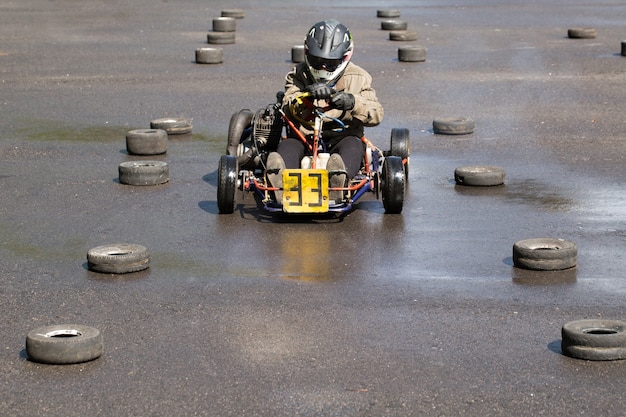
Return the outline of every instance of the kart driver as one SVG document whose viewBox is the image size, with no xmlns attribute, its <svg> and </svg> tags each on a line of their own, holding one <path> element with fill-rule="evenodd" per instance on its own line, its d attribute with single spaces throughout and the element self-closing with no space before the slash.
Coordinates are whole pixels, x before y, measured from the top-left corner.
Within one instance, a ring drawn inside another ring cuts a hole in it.
<svg viewBox="0 0 626 417">
<path fill-rule="evenodd" d="M 337 122 L 325 122 L 322 126 L 322 139 L 331 155 L 327 163 L 327 170 L 341 172 L 329 177 L 329 187 L 345 187 L 350 179 L 357 174 L 362 165 L 365 146 L 362 140 L 365 126 L 377 126 L 382 120 L 384 112 L 371 85 L 372 78 L 370 74 L 350 61 L 353 53 L 353 43 L 352 36 L 348 28 L 338 21 L 332 19 L 318 22 L 309 29 L 304 42 L 305 61 L 296 65 L 286 76 L 285 93 L 282 103 L 284 112 L 306 138 L 312 138 L 313 128 L 311 120 L 311 110 L 297 103 L 296 98 L 305 92 L 311 93 L 309 98 L 314 100 L 315 107 L 328 108 L 324 114 L 342 121 L 346 128 L 342 130 Z M 282 188 L 282 168 L 299 168 L 302 159 L 308 150 L 302 140 L 294 137 L 289 137 L 280 141 L 276 151 L 269 154 L 267 161 L 267 177 L 272 186 Z M 338 202 L 342 200 L 343 191 L 331 191 L 329 199 Z M 274 194 L 279 203 L 283 198 L 280 191 Z"/>
</svg>

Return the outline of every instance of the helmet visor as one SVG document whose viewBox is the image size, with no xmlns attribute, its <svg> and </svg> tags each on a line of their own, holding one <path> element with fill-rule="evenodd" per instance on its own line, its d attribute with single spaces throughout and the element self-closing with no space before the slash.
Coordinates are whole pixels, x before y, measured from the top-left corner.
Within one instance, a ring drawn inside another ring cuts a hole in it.
<svg viewBox="0 0 626 417">
<path fill-rule="evenodd" d="M 343 58 L 337 59 L 330 59 L 320 58 L 315 56 L 309 55 L 307 58 L 309 64 L 313 69 L 318 70 L 323 70 L 331 72 L 335 71 L 343 62 Z"/>
</svg>

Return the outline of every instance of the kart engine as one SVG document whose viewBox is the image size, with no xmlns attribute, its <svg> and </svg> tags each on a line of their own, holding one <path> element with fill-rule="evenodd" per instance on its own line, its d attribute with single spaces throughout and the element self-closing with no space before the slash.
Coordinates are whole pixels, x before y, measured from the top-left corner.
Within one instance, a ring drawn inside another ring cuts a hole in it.
<svg viewBox="0 0 626 417">
<path fill-rule="evenodd" d="M 258 111 L 253 120 L 253 127 L 252 138 L 260 148 L 266 148 L 270 151 L 275 150 L 280 140 L 283 123 L 282 118 L 276 110 L 275 105 L 268 105 L 267 107 Z"/>
<path fill-rule="evenodd" d="M 268 153 L 276 149 L 281 138 L 282 128 L 282 119 L 276 108 L 276 105 L 268 105 L 267 107 L 259 110 L 253 117 L 251 124 L 251 134 L 237 146 L 237 157 L 239 166 L 245 169 L 254 169 L 260 167 Z"/>
</svg>

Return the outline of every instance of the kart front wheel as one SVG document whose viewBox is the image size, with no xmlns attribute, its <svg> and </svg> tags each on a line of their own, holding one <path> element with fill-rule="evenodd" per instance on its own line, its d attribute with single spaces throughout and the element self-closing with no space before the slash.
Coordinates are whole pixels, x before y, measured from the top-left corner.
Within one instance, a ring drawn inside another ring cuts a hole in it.
<svg viewBox="0 0 626 417">
<path fill-rule="evenodd" d="M 399 156 L 389 156 L 385 158 L 382 169 L 382 176 L 381 180 L 382 196 L 383 205 L 385 209 L 385 213 L 392 214 L 396 214 L 401 213 L 403 206 L 405 187 L 405 179 L 404 168 L 402 160 Z"/>
<path fill-rule="evenodd" d="M 238 171 L 237 166 L 237 160 L 235 156 L 229 155 L 222 155 L 219 160 L 218 173 L 218 179 L 217 200 L 219 212 L 223 214 L 231 214 L 234 212 L 235 204 L 235 195 Z"/>
</svg>

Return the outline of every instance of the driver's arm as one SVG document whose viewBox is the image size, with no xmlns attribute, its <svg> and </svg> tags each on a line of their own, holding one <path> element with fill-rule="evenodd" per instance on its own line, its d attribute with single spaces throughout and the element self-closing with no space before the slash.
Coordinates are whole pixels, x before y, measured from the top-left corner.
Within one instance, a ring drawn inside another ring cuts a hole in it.
<svg viewBox="0 0 626 417">
<path fill-rule="evenodd" d="M 308 81 L 306 78 L 307 73 L 301 69 L 299 71 L 297 66 L 286 75 L 285 80 L 285 94 L 283 100 L 283 109 L 286 114 L 290 114 L 289 105 L 296 97 L 303 93 L 306 87 Z"/>
<path fill-rule="evenodd" d="M 355 103 L 354 107 L 351 111 L 352 118 L 358 119 L 366 126 L 376 126 L 382 121 L 384 114 L 384 110 L 382 105 L 378 100 L 375 90 L 371 87 L 372 78 L 369 74 L 360 68 L 353 66 L 348 66 L 343 77 L 344 91 L 353 95 L 355 99 Z"/>
</svg>

